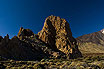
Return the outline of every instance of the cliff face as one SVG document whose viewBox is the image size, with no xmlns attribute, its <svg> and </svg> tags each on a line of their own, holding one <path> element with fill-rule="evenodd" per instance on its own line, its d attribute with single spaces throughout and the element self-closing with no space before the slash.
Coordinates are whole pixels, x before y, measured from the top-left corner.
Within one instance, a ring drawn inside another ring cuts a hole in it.
<svg viewBox="0 0 104 69">
<path fill-rule="evenodd" d="M 71 57 L 75 57 L 73 58 L 81 56 L 81 53 L 80 53 L 76 44 L 76 40 L 72 37 L 72 33 L 68 23 L 65 19 L 58 17 L 54 16 L 50 16 L 46 18 L 43 28 L 38 34 L 39 35 L 39 39 L 40 39 L 50 46 L 51 48 L 60 50 L 61 51 Z"/>
</svg>

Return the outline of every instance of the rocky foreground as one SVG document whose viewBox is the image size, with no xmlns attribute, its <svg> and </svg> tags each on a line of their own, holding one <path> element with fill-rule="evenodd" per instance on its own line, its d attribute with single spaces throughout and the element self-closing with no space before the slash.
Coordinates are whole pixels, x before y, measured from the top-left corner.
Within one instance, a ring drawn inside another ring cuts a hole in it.
<svg viewBox="0 0 104 69">
<path fill-rule="evenodd" d="M 0 68 L 3 69 L 104 69 L 104 55 L 102 56 L 103 55 L 93 56 L 87 56 L 89 55 L 86 56 L 82 58 L 72 59 L 68 60 L 64 59 L 43 59 L 40 61 L 22 61 L 8 60 L 1 58 L 0 61 L 1 59 L 0 64 Z"/>
</svg>

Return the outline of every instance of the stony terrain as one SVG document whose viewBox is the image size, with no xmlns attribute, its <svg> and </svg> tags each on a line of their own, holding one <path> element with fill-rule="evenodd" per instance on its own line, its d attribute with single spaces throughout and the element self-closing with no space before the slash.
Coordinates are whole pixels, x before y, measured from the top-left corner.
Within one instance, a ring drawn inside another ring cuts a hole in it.
<svg viewBox="0 0 104 69">
<path fill-rule="evenodd" d="M 0 68 L 3 69 L 104 69 L 104 53 L 102 57 L 102 55 L 99 55 L 95 56 L 97 55 L 93 56 L 95 55 L 91 56 L 92 55 L 88 56 L 88 55 L 83 57 L 83 58 L 72 59 L 68 60 L 64 59 L 43 59 L 40 61 L 22 61 L 8 60 L 1 58 L 0 61 Z"/>
</svg>

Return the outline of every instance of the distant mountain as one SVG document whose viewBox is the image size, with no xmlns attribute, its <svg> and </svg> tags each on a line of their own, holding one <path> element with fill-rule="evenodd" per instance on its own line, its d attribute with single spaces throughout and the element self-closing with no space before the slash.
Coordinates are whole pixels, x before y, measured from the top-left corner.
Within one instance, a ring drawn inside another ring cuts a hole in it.
<svg viewBox="0 0 104 69">
<path fill-rule="evenodd" d="M 76 40 L 72 37 L 72 33 L 68 23 L 65 19 L 58 17 L 52 15 L 52 16 L 47 17 L 44 24 L 43 28 L 38 34 L 34 34 L 30 29 L 24 29 L 22 26 L 20 29 L 17 36 L 15 36 L 11 39 L 9 39 L 9 35 L 5 36 L 4 39 L 1 35 L 0 38 L 0 56 L 10 59 L 19 60 L 40 60 L 44 58 L 63 58 L 68 59 L 73 58 L 77 58 L 82 56 L 81 53 L 78 48 Z"/>
<path fill-rule="evenodd" d="M 82 53 L 104 53 L 104 28 L 103 30 L 89 34 L 84 35 L 77 38 L 76 39 L 79 44 L 79 49 L 80 49 Z"/>
</svg>

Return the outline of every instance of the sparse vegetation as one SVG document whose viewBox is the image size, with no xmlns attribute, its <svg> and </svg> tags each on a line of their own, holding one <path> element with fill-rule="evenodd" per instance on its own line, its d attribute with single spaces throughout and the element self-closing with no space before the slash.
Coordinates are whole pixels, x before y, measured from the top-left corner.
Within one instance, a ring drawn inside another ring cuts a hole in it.
<svg viewBox="0 0 104 69">
<path fill-rule="evenodd" d="M 79 49 L 81 52 L 82 53 L 104 53 L 104 46 L 103 46 L 99 44 L 100 45 L 89 42 L 85 42 L 87 43 L 83 43 L 79 45 Z"/>
<path fill-rule="evenodd" d="M 104 55 L 86 55 L 88 56 L 85 55 L 81 58 L 67 60 L 65 59 L 43 59 L 40 61 L 18 61 L 10 60 L 4 61 L 0 61 L 0 64 L 2 64 L 1 68 L 2 67 L 6 67 L 8 69 L 8 68 L 21 69 L 27 69 L 25 68 L 30 69 L 46 69 L 53 68 L 57 68 L 61 69 L 59 68 L 73 69 L 73 68 L 78 69 L 91 69 L 89 68 L 96 69 L 104 69 Z"/>
</svg>

